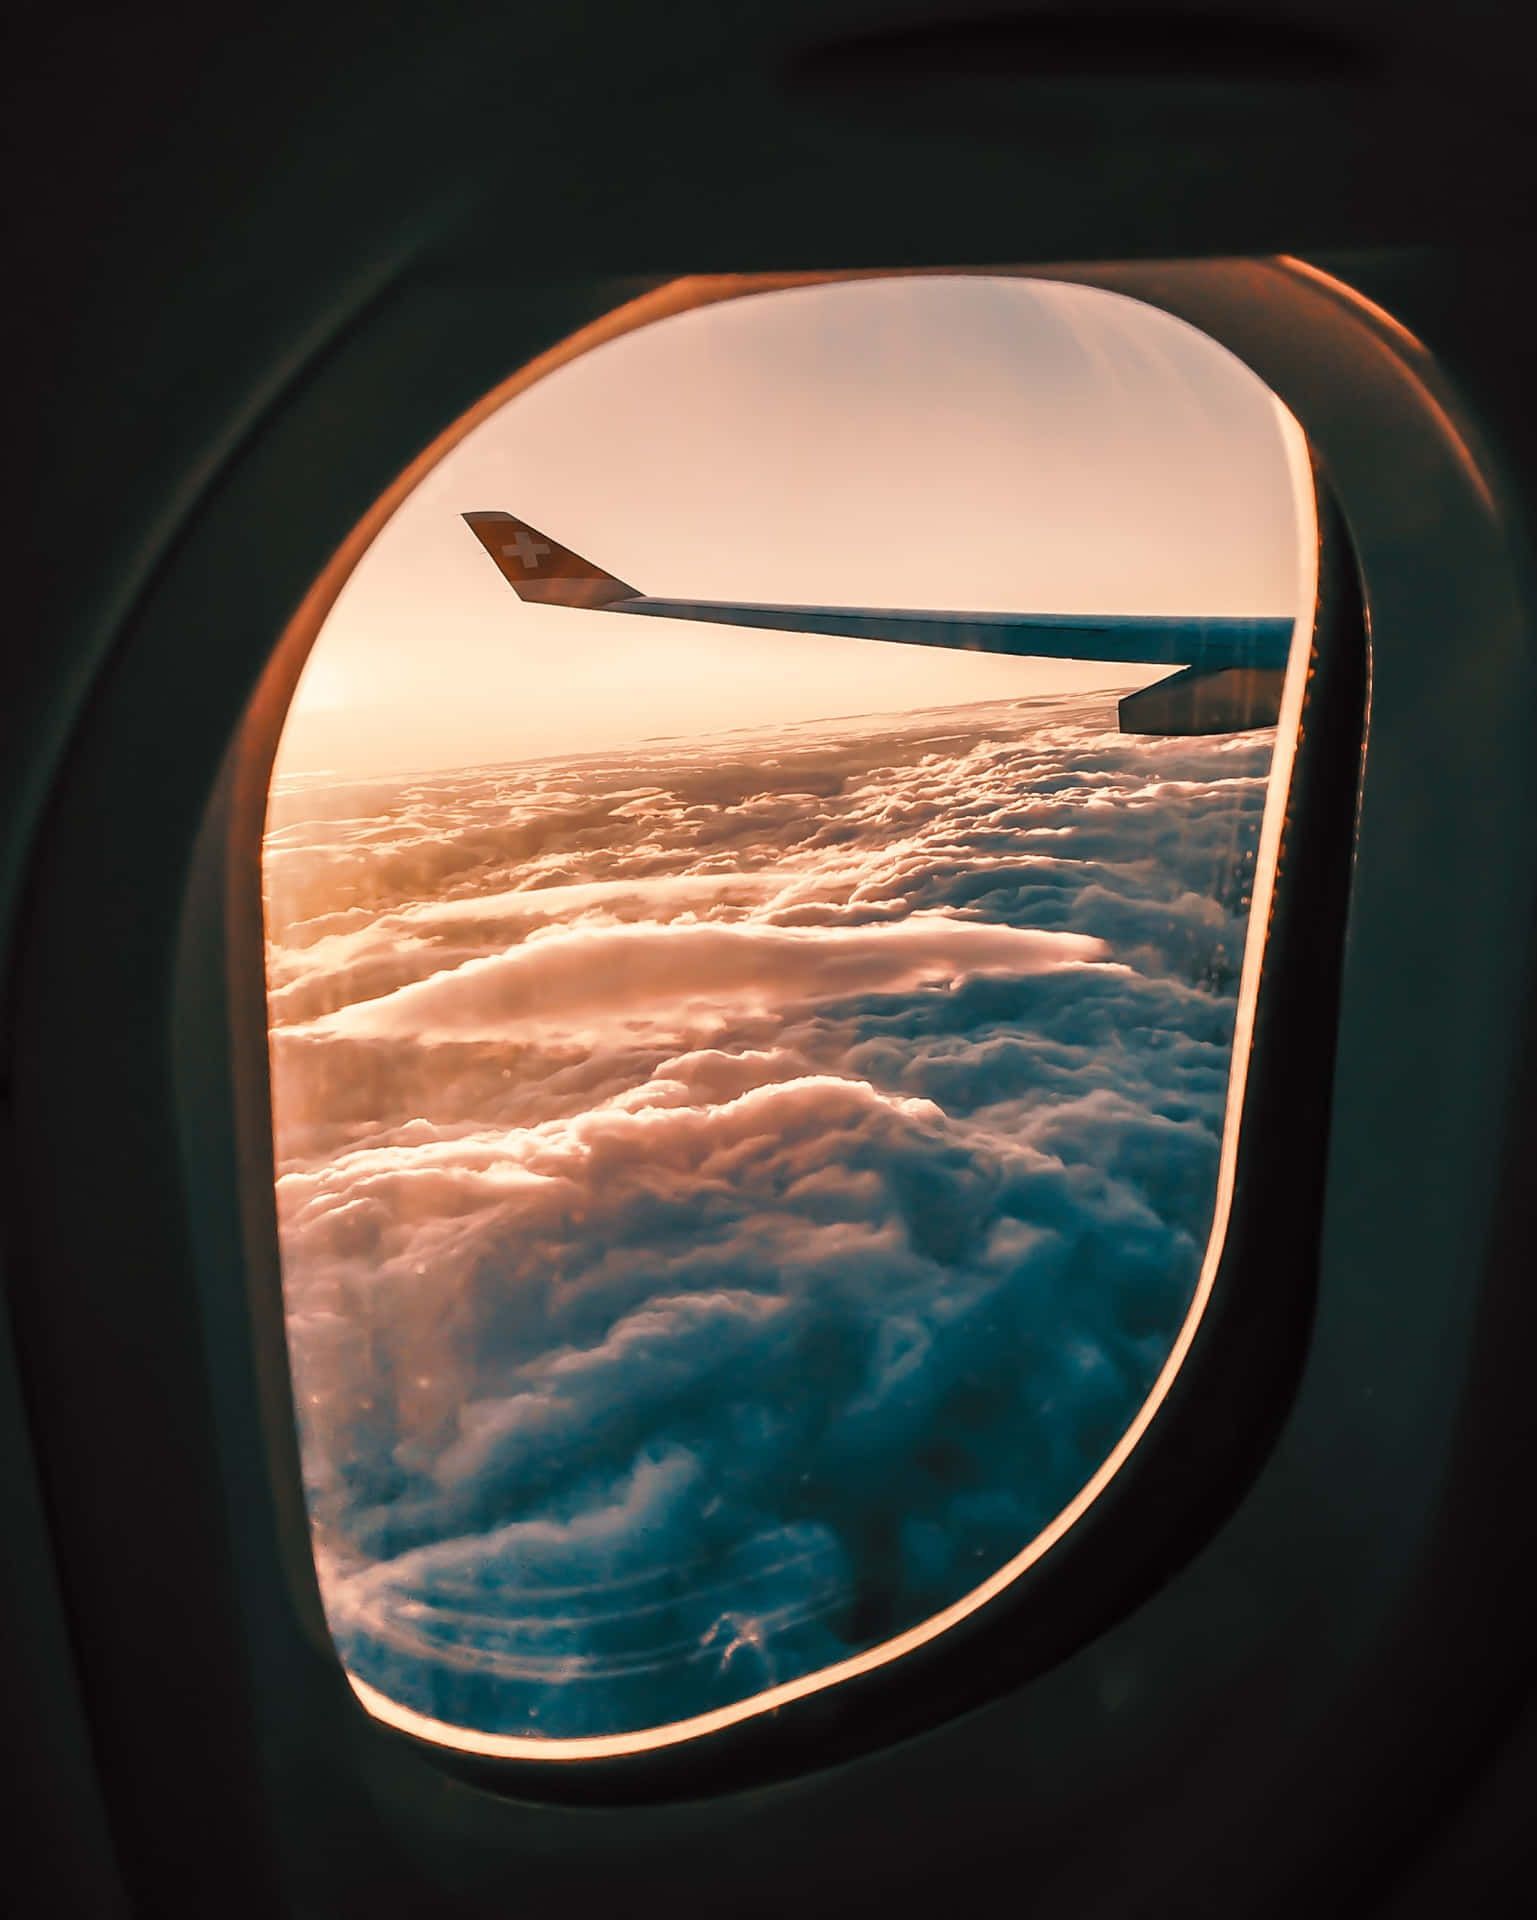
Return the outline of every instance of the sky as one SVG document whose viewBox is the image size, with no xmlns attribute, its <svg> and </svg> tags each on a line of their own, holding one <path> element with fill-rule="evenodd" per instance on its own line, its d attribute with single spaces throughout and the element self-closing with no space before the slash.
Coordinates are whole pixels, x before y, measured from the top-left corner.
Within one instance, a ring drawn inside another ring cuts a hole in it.
<svg viewBox="0 0 1537 1920">
<path fill-rule="evenodd" d="M 507 509 L 646 593 L 662 596 L 1033 612 L 1277 615 L 1295 611 L 1298 537 L 1292 471 L 1301 440 L 1269 390 L 1226 350 L 1180 320 L 1105 290 L 1013 277 L 955 275 L 856 281 L 760 294 L 672 316 L 602 345 L 523 392 L 457 444 L 389 520 L 343 589 L 312 652 L 280 746 L 279 773 L 364 775 L 522 760 L 733 728 L 1127 684 L 1125 667 L 990 658 L 884 643 L 750 632 L 520 603 L 458 517 L 469 509 Z"/>
</svg>

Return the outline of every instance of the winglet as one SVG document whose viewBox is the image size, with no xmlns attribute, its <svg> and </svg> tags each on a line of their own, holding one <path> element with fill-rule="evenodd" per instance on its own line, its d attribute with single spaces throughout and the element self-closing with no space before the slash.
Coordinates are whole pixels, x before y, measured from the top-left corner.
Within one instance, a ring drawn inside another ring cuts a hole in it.
<svg viewBox="0 0 1537 1920">
<path fill-rule="evenodd" d="M 639 592 L 504 511 L 477 511 L 461 515 L 506 579 L 524 601 L 586 608 L 604 608 L 639 596 Z"/>
</svg>

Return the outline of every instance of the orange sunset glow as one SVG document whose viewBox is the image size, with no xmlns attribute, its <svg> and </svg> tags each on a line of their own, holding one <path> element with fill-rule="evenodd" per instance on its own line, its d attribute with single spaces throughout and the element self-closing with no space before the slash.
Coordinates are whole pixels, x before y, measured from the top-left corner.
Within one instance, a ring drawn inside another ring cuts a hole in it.
<svg viewBox="0 0 1537 1920">
<path fill-rule="evenodd" d="M 1102 290 L 1001 275 L 928 275 L 795 287 L 688 309 L 608 340 L 519 392 L 455 443 L 381 528 L 324 621 L 283 734 L 263 844 L 272 1095 L 286 1320 L 316 1568 L 337 1651 L 371 1712 L 476 1752 L 581 1759 L 683 1740 L 897 1659 L 993 1600 L 1068 1533 L 1139 1442 L 1196 1335 L 1225 1233 L 1253 1003 L 1310 635 L 1317 551 L 1308 450 L 1296 423 L 1250 370 L 1184 322 Z M 1059 615 L 1271 618 L 1271 723 L 1129 731 L 1117 698 L 1171 674 L 1168 663 L 1004 655 L 668 618 L 682 599 Z M 668 606 L 647 618 L 520 598 L 528 582 L 460 517 L 500 512 Z"/>
<path fill-rule="evenodd" d="M 883 709 L 1109 685 L 1094 663 L 1038 662 L 1022 684 L 1019 663 L 888 647 L 876 658 L 867 643 L 788 634 L 731 641 L 680 622 L 651 622 L 640 635 L 599 615 L 519 604 L 476 555 L 458 515 L 485 507 L 509 508 L 653 595 L 1051 613 L 1290 614 L 1297 534 L 1279 405 L 1242 365 L 1184 323 L 1114 294 L 1024 279 L 962 276 L 862 281 L 773 292 L 689 311 L 602 345 L 519 396 L 460 442 L 397 511 L 349 579 L 312 654 L 283 737 L 279 770 L 378 773 L 613 746 L 643 738 Z"/>
</svg>

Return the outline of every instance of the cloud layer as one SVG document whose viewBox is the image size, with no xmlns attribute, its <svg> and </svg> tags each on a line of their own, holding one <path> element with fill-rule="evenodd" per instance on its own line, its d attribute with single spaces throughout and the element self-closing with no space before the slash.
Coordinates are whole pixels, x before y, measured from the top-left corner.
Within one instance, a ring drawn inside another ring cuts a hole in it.
<svg viewBox="0 0 1537 1920">
<path fill-rule="evenodd" d="M 1109 698 L 1073 696 L 875 717 L 363 786 L 309 779 L 275 796 L 267 852 L 275 1115 L 288 1322 L 318 1563 L 333 1633 L 350 1668 L 402 1704 L 481 1731 L 561 1736 L 634 1730 L 710 1709 L 875 1644 L 958 1598 L 1021 1549 L 1091 1475 L 1144 1399 L 1186 1308 L 1210 1224 L 1239 963 L 1271 742 L 1268 733 L 1169 741 L 1118 736 Z"/>
</svg>

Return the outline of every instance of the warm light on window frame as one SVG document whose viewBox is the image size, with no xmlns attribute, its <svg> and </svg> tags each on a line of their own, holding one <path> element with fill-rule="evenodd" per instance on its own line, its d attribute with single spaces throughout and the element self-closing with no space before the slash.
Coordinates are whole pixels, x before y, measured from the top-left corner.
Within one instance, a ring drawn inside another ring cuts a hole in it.
<svg viewBox="0 0 1537 1920">
<path fill-rule="evenodd" d="M 491 1734 L 456 1726 L 402 1706 L 343 1667 L 349 1685 L 370 1716 L 439 1748 L 487 1759 L 547 1764 L 625 1758 L 690 1743 L 883 1669 L 939 1639 L 1001 1597 L 1068 1535 L 1101 1498 L 1143 1441 L 1182 1370 L 1206 1315 L 1227 1245 L 1262 962 L 1271 919 L 1279 853 L 1299 732 L 1319 590 L 1319 515 L 1313 468 L 1304 432 L 1280 400 L 1272 396 L 1281 424 L 1298 528 L 1296 615 L 1263 811 L 1237 1000 L 1213 1216 L 1194 1291 L 1165 1360 L 1135 1416 L 1093 1475 L 1051 1522 L 1000 1568 L 950 1606 L 862 1652 L 706 1713 L 631 1732 L 578 1738 Z M 827 285 L 849 280 L 919 277 L 911 270 L 695 277 L 673 281 L 612 311 L 524 366 L 466 411 L 406 468 L 355 527 L 312 586 L 284 634 L 252 715 L 276 739 L 301 669 L 333 604 L 361 557 L 401 503 L 468 434 L 520 394 L 600 344 L 695 308 L 791 288 Z M 1071 272 L 979 268 L 922 270 L 923 277 L 1011 277 L 1073 281 Z M 1156 304 L 1134 293 L 1119 295 L 1145 306 Z"/>
</svg>

